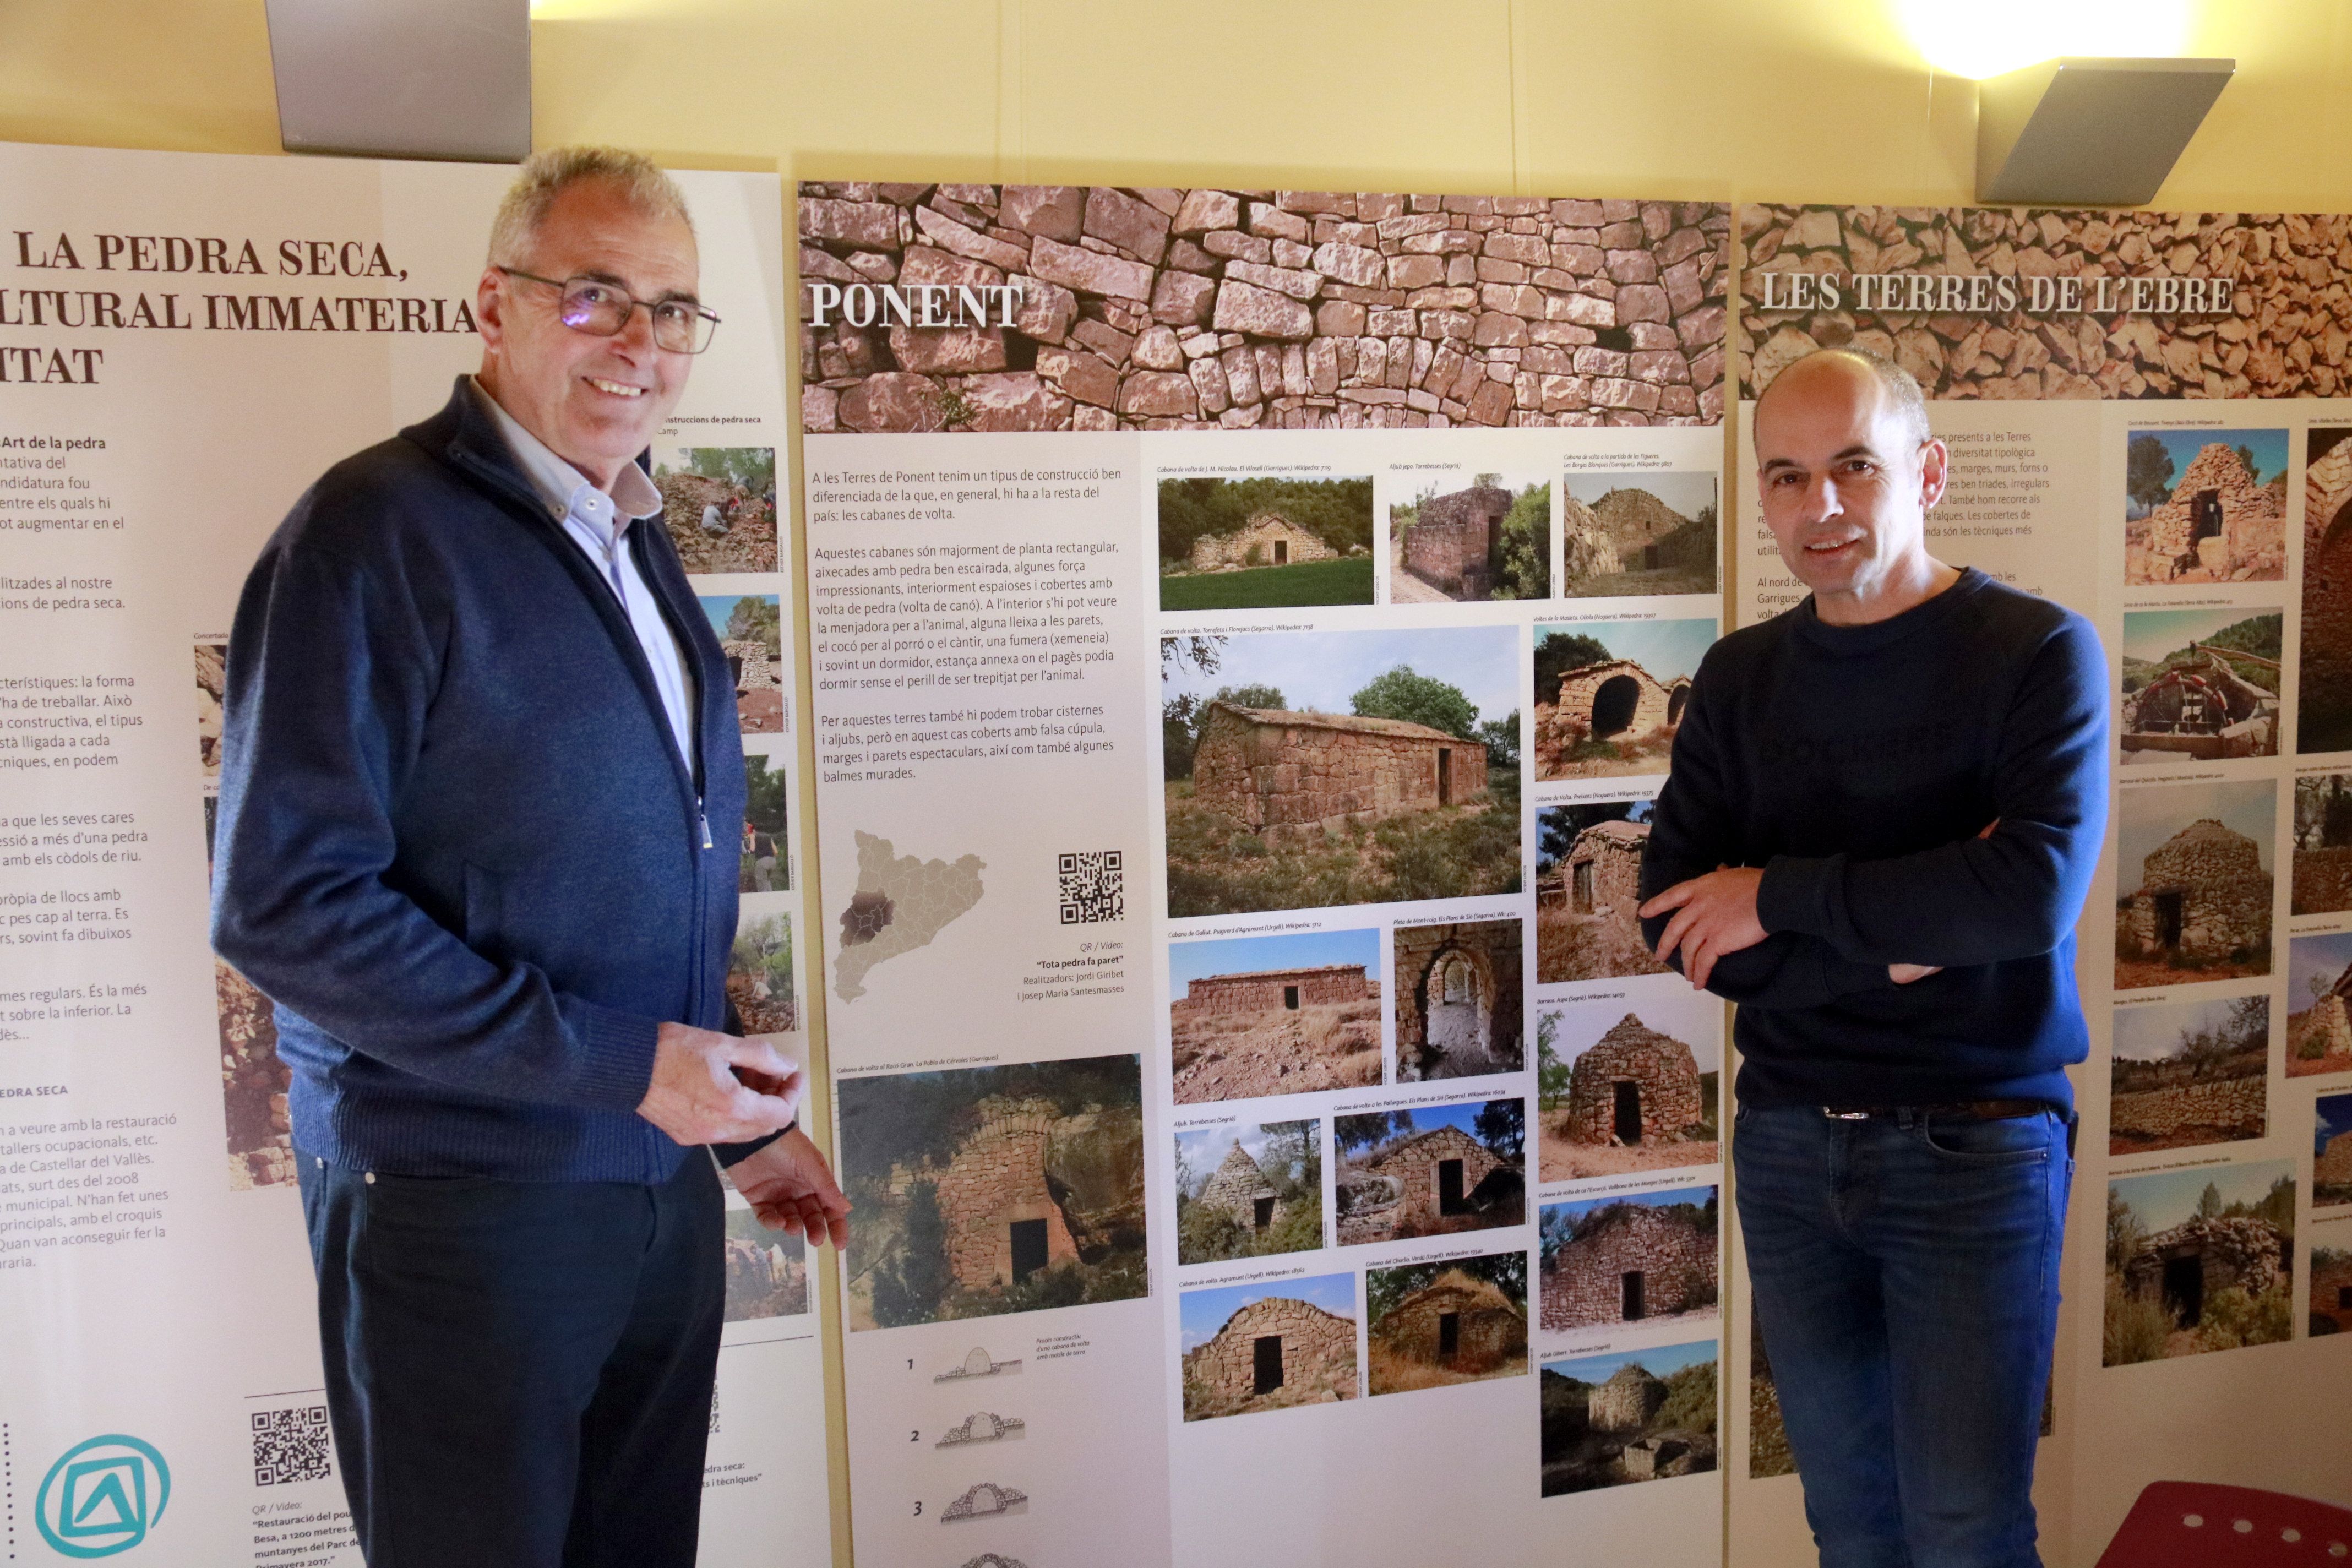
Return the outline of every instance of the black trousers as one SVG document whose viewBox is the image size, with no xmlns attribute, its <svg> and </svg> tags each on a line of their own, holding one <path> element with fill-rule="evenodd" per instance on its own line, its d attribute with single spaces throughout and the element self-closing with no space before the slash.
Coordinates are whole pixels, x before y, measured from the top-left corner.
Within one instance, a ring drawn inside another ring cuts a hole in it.
<svg viewBox="0 0 2352 1568">
<path fill-rule="evenodd" d="M 528 1184 L 472 1177 L 406 1177 L 344 1170 L 297 1154 L 300 1185 L 318 1284 L 329 1410 L 357 1534 L 369 1568 L 688 1568 L 695 1563 L 703 1468 L 724 1296 L 722 1196 L 710 1160 L 695 1149 L 668 1184 Z"/>
</svg>

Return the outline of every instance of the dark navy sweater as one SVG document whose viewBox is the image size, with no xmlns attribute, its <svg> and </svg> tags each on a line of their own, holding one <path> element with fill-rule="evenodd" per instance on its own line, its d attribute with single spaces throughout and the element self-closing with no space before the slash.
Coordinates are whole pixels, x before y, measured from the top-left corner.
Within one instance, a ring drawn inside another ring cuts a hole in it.
<svg viewBox="0 0 2352 1568">
<path fill-rule="evenodd" d="M 1764 868 L 1757 908 L 1768 939 L 1717 962 L 1708 988 L 1736 1003 L 1740 1099 L 1755 1104 L 1897 1105 L 2014 1096 L 2072 1105 L 2063 1067 L 2084 1059 L 2088 1041 L 2075 982 L 2074 934 L 2104 840 L 2107 780 L 2107 667 L 2095 630 L 2083 617 L 1969 569 L 1953 587 L 1899 616 L 1857 627 L 1822 623 L 1811 601 L 1716 643 L 1696 676 L 1648 841 L 1642 882 L 1644 897 L 1725 864 Z M 1898 987 L 1886 973 L 1894 963 L 1944 965 L 1944 973 Z M 1666 921 L 1643 922 L 1654 944 Z"/>
<path fill-rule="evenodd" d="M 684 1151 L 635 1111 L 648 1085 L 659 1023 L 724 1026 L 744 786 L 732 677 L 665 531 L 633 527 L 631 548 L 696 676 L 698 779 L 683 763 L 642 649 L 614 594 L 543 506 L 462 378 L 441 414 L 333 467 L 300 500 L 263 552 L 242 593 L 229 647 L 215 866 L 213 943 L 274 1003 L 297 1148 L 337 1164 L 388 1173 L 652 1183 L 672 1174 Z"/>
</svg>

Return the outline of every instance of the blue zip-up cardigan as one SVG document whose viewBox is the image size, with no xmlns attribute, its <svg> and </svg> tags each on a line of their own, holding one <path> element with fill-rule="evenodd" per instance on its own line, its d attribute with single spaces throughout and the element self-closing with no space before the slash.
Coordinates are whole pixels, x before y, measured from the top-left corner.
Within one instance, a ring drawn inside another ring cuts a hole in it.
<svg viewBox="0 0 2352 1568">
<path fill-rule="evenodd" d="M 642 650 L 611 589 L 547 511 L 462 378 L 439 415 L 331 468 L 299 500 L 264 550 L 243 591 L 229 645 L 211 926 L 215 951 L 273 1000 L 298 1151 L 350 1168 L 422 1175 L 474 1174 L 517 1180 L 661 1182 L 685 1152 L 634 1111 L 646 1091 L 660 1022 L 723 1027 L 744 793 L 733 678 L 664 530 L 635 527 L 630 545 L 696 675 L 698 779 L 683 764 Z"/>
</svg>

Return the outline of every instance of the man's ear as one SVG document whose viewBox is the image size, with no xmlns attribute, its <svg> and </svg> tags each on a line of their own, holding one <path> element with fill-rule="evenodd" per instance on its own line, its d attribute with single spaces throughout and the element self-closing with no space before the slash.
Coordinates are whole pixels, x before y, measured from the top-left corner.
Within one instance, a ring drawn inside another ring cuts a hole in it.
<svg viewBox="0 0 2352 1568">
<path fill-rule="evenodd" d="M 1931 438 L 1920 447 L 1920 471 L 1921 502 L 1923 510 L 1931 510 L 1939 502 L 1948 486 L 1949 458 L 1948 447 L 1940 438 Z"/>
<path fill-rule="evenodd" d="M 486 266 L 478 282 L 476 314 L 478 332 L 485 343 L 486 353 L 495 354 L 502 345 L 505 331 L 503 313 L 506 296 L 501 287 L 503 277 L 494 266 Z"/>
</svg>

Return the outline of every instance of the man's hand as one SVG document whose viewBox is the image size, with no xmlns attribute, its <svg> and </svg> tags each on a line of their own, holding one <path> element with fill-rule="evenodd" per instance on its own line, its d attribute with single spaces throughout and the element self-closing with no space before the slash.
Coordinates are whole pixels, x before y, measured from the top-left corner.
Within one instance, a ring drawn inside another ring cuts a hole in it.
<svg viewBox="0 0 2352 1568">
<path fill-rule="evenodd" d="M 728 1174 L 764 1227 L 804 1236 L 811 1244 L 823 1245 L 828 1238 L 837 1249 L 845 1246 L 848 1231 L 846 1217 L 850 1205 L 822 1155 L 806 1135 L 796 1128 L 731 1167 Z"/>
<path fill-rule="evenodd" d="M 1911 984 L 1941 972 L 1943 966 L 1908 963 L 1895 963 L 1888 965 L 1889 977 L 1898 986 Z"/>
<path fill-rule="evenodd" d="M 1713 872 L 1674 885 L 1640 906 L 1639 917 L 1649 919 L 1670 910 L 1676 910 L 1661 935 L 1654 952 L 1663 963 L 1680 948 L 1684 973 L 1695 988 L 1703 988 L 1718 957 L 1760 943 L 1767 934 L 1757 914 L 1757 898 L 1763 872 L 1758 868 L 1723 867 Z"/>
<path fill-rule="evenodd" d="M 651 1083 L 636 1111 L 682 1146 L 752 1141 L 792 1124 L 804 1087 L 801 1069 L 764 1041 L 749 1040 L 672 1022 L 660 1026 Z"/>
</svg>

